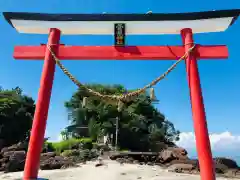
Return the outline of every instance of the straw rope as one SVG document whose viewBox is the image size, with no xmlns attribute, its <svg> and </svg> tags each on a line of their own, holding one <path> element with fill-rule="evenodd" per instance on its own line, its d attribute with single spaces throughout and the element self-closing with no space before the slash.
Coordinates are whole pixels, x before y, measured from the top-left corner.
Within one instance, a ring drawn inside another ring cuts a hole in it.
<svg viewBox="0 0 240 180">
<path fill-rule="evenodd" d="M 75 78 L 66 68 L 60 61 L 55 54 L 52 49 L 51 46 L 55 45 L 54 44 L 52 45 L 47 45 L 47 47 L 54 59 L 56 63 L 60 68 L 63 72 L 64 74 L 68 76 L 70 80 L 80 88 L 81 88 L 85 89 L 88 93 L 94 96 L 96 96 L 103 100 L 108 101 L 113 101 L 120 102 L 118 101 L 124 102 L 128 102 L 132 100 L 138 96 L 142 93 L 144 93 L 147 89 L 152 87 L 162 80 L 171 72 L 175 69 L 178 64 L 188 56 L 190 52 L 192 52 L 195 47 L 195 44 L 190 48 L 188 50 L 184 55 L 166 70 L 166 71 L 151 82 L 143 87 L 135 91 L 120 95 L 108 95 L 102 94 L 89 88 Z"/>
</svg>

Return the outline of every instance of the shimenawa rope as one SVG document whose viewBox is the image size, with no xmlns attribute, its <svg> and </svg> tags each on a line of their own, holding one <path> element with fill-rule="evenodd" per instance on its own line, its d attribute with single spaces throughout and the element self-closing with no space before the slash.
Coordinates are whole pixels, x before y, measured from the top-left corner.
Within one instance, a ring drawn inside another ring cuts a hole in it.
<svg viewBox="0 0 240 180">
<path fill-rule="evenodd" d="M 120 95 L 108 95 L 102 94 L 87 87 L 75 78 L 65 67 L 60 61 L 55 54 L 52 49 L 51 46 L 55 45 L 54 44 L 52 45 L 47 45 L 47 47 L 57 64 L 63 72 L 66 75 L 70 78 L 72 82 L 78 86 L 79 88 L 83 88 L 90 94 L 94 96 L 96 96 L 106 101 L 113 101 L 120 102 L 118 101 L 124 102 L 128 102 L 132 100 L 144 92 L 149 88 L 153 87 L 155 85 L 167 76 L 171 71 L 175 69 L 178 64 L 188 56 L 190 52 L 192 52 L 195 47 L 195 44 L 190 48 L 188 50 L 183 56 L 172 65 L 161 75 L 155 79 L 150 83 L 146 85 L 140 89 L 136 90 L 135 91 Z"/>
</svg>

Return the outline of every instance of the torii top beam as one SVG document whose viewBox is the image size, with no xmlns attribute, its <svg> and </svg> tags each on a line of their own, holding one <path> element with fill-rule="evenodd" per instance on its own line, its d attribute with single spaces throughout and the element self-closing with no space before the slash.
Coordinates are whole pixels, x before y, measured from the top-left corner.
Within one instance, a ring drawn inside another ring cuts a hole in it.
<svg viewBox="0 0 240 180">
<path fill-rule="evenodd" d="M 217 32 L 224 31 L 231 25 L 232 25 L 240 13 L 240 9 L 235 9 L 233 10 L 228 10 L 208 11 L 202 12 L 182 13 L 162 14 L 164 13 L 142 14 L 53 14 L 31 13 L 25 13 L 5 12 L 3 13 L 5 18 L 19 33 L 49 34 L 49 28 L 56 28 L 60 30 L 62 34 L 68 35 L 79 34 L 89 34 L 110 35 L 114 33 L 114 23 L 126 23 L 126 34 L 128 35 L 137 34 L 135 35 L 146 34 L 156 35 L 159 34 L 180 34 L 181 29 L 186 28 L 191 28 L 194 33 Z"/>
<path fill-rule="evenodd" d="M 3 12 L 3 14 L 6 20 L 20 33 L 25 33 L 48 34 L 50 28 L 56 28 L 60 30 L 62 34 L 72 35 L 75 34 L 114 34 L 114 23 L 122 23 L 126 24 L 126 34 L 148 34 L 152 35 L 163 34 L 178 34 L 184 28 L 191 28 L 193 33 L 216 32 L 226 30 L 236 20 L 240 13 L 240 9 L 236 9 L 234 10 L 229 10 L 211 11 L 188 13 L 160 14 L 161 13 L 153 14 L 54 14 Z M 60 45 L 58 57 L 62 60 L 66 59 L 73 60 L 82 60 L 80 59 L 93 60 L 112 60 L 116 59 L 121 60 L 128 60 L 132 59 L 145 60 L 150 59 L 159 60 L 163 59 L 164 60 L 178 59 L 183 55 L 185 51 L 183 46 L 128 46 L 124 47 L 104 46 L 66 46 Z M 197 59 L 224 59 L 228 57 L 227 46 L 205 46 L 197 45 L 195 52 Z M 15 46 L 14 55 L 14 59 L 35 59 L 39 60 L 44 58 L 46 46 Z"/>
</svg>

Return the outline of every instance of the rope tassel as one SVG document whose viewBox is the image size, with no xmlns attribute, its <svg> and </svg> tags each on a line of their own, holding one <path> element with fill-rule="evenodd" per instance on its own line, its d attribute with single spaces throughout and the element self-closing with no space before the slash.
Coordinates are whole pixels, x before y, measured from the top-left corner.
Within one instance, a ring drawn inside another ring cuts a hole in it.
<svg viewBox="0 0 240 180">
<path fill-rule="evenodd" d="M 85 108 L 87 104 L 87 97 L 83 97 L 82 106 L 82 108 Z"/>
<path fill-rule="evenodd" d="M 156 99 L 154 88 L 150 88 L 150 100 L 153 101 L 157 101 L 157 97 Z"/>
<path fill-rule="evenodd" d="M 121 100 L 119 100 L 117 106 L 118 113 L 119 112 L 121 112 L 123 110 L 124 104 Z"/>
</svg>

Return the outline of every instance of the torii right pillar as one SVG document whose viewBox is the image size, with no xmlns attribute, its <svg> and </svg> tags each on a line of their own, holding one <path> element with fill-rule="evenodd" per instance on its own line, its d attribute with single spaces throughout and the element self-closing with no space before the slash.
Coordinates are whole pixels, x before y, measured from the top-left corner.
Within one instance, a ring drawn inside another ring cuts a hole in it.
<svg viewBox="0 0 240 180">
<path fill-rule="evenodd" d="M 215 169 L 213 161 L 208 131 L 205 112 L 204 105 L 201 88 L 200 79 L 199 75 L 196 55 L 194 49 L 188 56 L 185 61 L 186 61 L 186 68 L 189 87 L 193 118 L 196 141 L 197 150 L 200 168 L 201 180 L 215 180 Z M 187 28 L 182 30 L 181 29 L 182 40 L 185 47 L 185 51 L 187 52 L 189 48 L 190 48 L 194 45 L 193 34 L 191 29 Z"/>
</svg>

